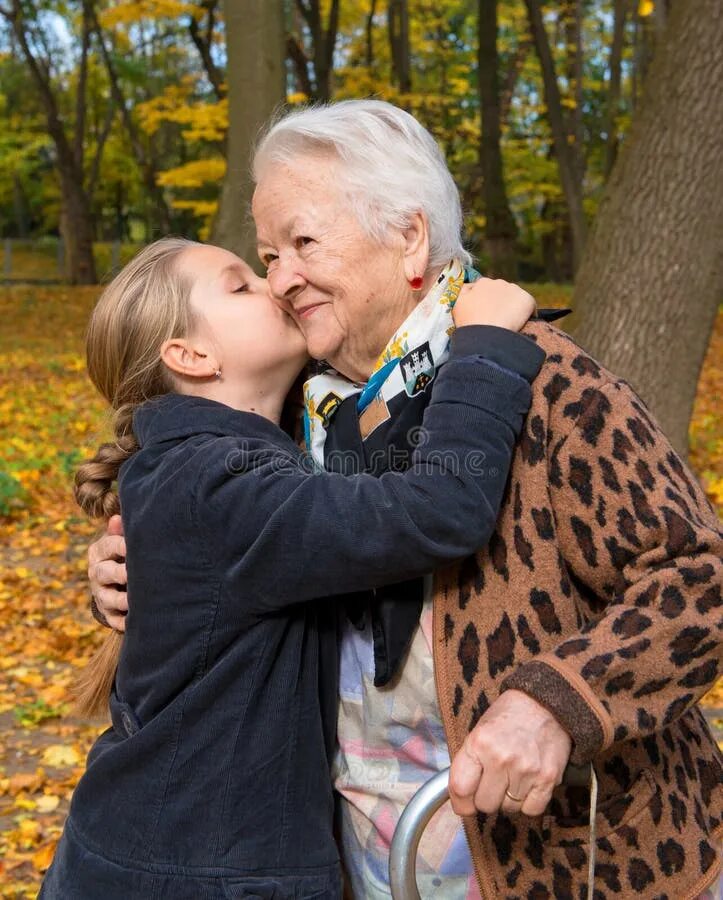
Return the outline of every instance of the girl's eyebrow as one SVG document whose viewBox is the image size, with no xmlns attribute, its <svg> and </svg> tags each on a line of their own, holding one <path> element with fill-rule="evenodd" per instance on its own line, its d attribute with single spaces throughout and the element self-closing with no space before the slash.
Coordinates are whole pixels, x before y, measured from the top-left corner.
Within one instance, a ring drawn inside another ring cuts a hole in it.
<svg viewBox="0 0 723 900">
<path fill-rule="evenodd" d="M 235 263 L 231 263 L 225 266 L 221 271 L 219 277 L 229 273 L 241 275 L 243 278 L 245 274 L 243 266 L 239 262 Z"/>
</svg>

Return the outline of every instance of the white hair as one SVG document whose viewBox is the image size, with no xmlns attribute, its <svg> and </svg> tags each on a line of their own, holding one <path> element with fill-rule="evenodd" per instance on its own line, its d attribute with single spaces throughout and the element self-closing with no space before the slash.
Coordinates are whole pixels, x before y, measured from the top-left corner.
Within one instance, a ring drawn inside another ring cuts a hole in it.
<svg viewBox="0 0 723 900">
<path fill-rule="evenodd" d="M 349 100 L 293 111 L 272 122 L 260 138 L 253 159 L 253 178 L 257 184 L 268 164 L 280 162 L 291 165 L 298 157 L 332 153 L 340 160 L 340 188 L 345 191 L 361 226 L 371 237 L 383 242 L 390 229 L 405 229 L 414 213 L 422 212 L 428 221 L 430 248 L 429 267 L 442 266 L 455 257 L 468 265 L 473 259 L 462 244 L 462 210 L 458 191 L 441 151 L 431 134 L 409 113 L 387 102 L 368 99 Z"/>
</svg>

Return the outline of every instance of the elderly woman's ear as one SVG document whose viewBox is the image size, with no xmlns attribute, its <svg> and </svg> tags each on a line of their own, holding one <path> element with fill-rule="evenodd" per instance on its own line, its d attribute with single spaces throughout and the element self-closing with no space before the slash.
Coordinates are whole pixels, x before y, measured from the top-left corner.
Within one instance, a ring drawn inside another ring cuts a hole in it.
<svg viewBox="0 0 723 900">
<path fill-rule="evenodd" d="M 426 280 L 427 270 L 429 263 L 429 228 L 426 216 L 420 211 L 412 215 L 408 225 L 402 232 L 404 248 L 404 274 L 408 281 L 421 277 L 425 278 L 425 283 L 419 296 L 424 296 L 428 287 Z"/>
</svg>

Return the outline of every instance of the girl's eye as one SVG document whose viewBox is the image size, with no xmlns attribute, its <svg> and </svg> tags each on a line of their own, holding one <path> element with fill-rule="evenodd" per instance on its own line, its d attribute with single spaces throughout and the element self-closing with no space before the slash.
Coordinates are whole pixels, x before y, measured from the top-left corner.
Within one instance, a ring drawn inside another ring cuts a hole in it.
<svg viewBox="0 0 723 900">
<path fill-rule="evenodd" d="M 248 284 L 242 284 L 242 285 L 236 288 L 231 292 L 233 293 L 241 293 L 248 292 L 249 287 Z"/>
</svg>

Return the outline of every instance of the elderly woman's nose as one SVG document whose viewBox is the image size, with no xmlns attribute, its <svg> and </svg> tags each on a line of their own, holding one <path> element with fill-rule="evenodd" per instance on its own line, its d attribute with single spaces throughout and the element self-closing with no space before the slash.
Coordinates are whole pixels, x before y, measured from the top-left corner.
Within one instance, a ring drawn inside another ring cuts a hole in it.
<svg viewBox="0 0 723 900">
<path fill-rule="evenodd" d="M 280 302 L 291 302 L 304 288 L 306 284 L 305 280 L 295 267 L 279 263 L 273 271 L 269 271 L 268 276 L 268 281 L 272 296 Z"/>
</svg>

